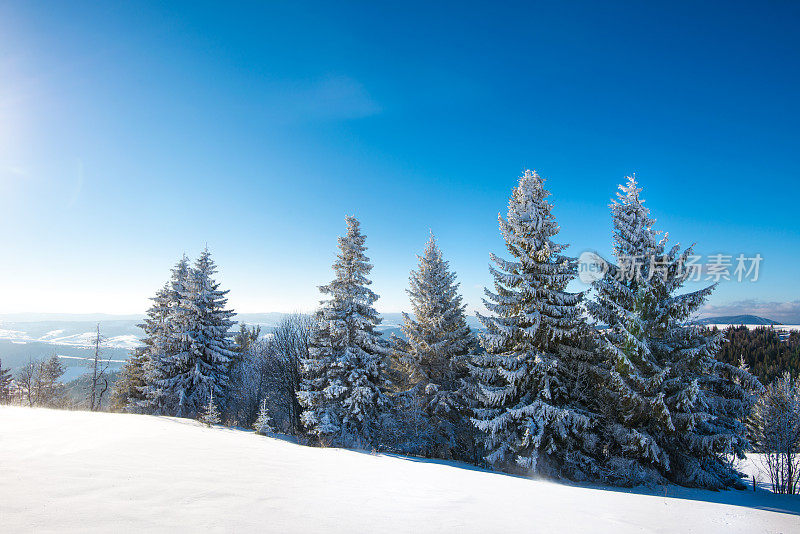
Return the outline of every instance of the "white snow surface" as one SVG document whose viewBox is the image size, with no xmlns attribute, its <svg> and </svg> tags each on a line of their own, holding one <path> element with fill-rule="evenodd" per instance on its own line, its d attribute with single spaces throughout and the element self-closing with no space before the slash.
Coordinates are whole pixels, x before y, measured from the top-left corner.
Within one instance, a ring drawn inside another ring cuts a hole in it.
<svg viewBox="0 0 800 534">
<path fill-rule="evenodd" d="M 407 532 L 417 534 L 431 532 L 615 532 L 799 532 L 800 497 L 775 495 L 762 490 L 714 492 L 673 487 L 629 491 L 596 487 L 573 486 L 492 473 L 460 464 L 337 449 L 304 447 L 286 440 L 223 427 L 205 428 L 195 421 L 139 415 L 60 411 L 0 405 L 0 530 L 7 532 Z"/>
<path fill-rule="evenodd" d="M 91 357 L 86 357 L 63 355 L 57 355 L 57 357 L 61 359 L 76 360 L 80 360 L 90 362 L 95 359 Z M 107 359 L 103 359 L 101 356 L 100 363 L 102 366 L 105 362 L 118 363 L 126 363 L 126 360 Z"/>
<path fill-rule="evenodd" d="M 8 329 L 0 329 L 0 339 L 6 339 L 15 342 L 38 342 L 59 345 L 81 347 L 93 347 L 96 339 L 96 332 L 86 332 L 77 334 L 63 335 L 64 330 L 53 330 L 41 336 L 35 336 L 23 331 Z M 129 334 L 114 336 L 104 338 L 103 343 L 103 347 L 115 348 L 132 349 L 142 345 L 139 339 L 136 335 Z"/>
<path fill-rule="evenodd" d="M 45 341 L 52 344 L 85 347 L 90 347 L 94 346 L 96 338 L 96 332 L 87 332 L 80 334 L 76 334 L 60 337 L 53 337 L 46 340 L 42 339 L 36 341 Z M 104 338 L 103 346 L 114 348 L 121 348 L 130 349 L 135 348 L 141 344 L 138 338 L 133 335 L 122 335 Z"/>
</svg>

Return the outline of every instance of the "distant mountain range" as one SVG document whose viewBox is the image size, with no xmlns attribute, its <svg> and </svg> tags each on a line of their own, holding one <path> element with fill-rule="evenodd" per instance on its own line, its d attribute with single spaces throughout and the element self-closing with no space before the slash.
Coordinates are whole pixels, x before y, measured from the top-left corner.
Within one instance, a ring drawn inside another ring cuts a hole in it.
<svg viewBox="0 0 800 534">
<path fill-rule="evenodd" d="M 782 323 L 765 318 L 753 315 L 737 315 L 733 316 L 724 316 L 708 317 L 695 321 L 696 324 L 705 325 L 717 324 L 734 325 L 777 325 Z"/>
</svg>

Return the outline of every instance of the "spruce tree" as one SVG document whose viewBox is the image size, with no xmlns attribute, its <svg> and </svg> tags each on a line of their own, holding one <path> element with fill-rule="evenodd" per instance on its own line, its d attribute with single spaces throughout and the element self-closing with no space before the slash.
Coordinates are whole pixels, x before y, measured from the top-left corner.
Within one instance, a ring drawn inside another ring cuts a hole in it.
<svg viewBox="0 0 800 534">
<path fill-rule="evenodd" d="M 210 427 L 215 424 L 220 424 L 221 420 L 220 413 L 214 401 L 213 390 L 212 390 L 207 403 L 203 406 L 199 412 L 199 420 L 207 426 Z"/>
<path fill-rule="evenodd" d="M 139 404 L 147 400 L 143 392 L 146 386 L 144 369 L 148 358 L 147 349 L 143 346 L 132 349 L 129 359 L 123 366 L 113 387 L 111 395 L 111 410 L 116 411 L 123 411 L 136 412 L 140 411 Z"/>
<path fill-rule="evenodd" d="M 231 319 L 233 311 L 226 309 L 228 290 L 222 290 L 213 277 L 216 272 L 216 266 L 207 247 L 197 260 L 189 274 L 188 283 L 183 291 L 179 291 L 179 304 L 173 311 L 177 330 L 171 334 L 179 349 L 174 356 L 178 372 L 167 378 L 177 394 L 177 416 L 191 416 L 199 410 L 204 399 L 214 394 L 224 403 L 229 381 L 229 365 L 234 356 L 230 330 L 234 323 Z"/>
<path fill-rule="evenodd" d="M 411 272 L 409 294 L 413 316 L 404 313 L 403 331 L 405 339 L 395 338 L 395 347 L 410 387 L 408 391 L 410 416 L 417 423 L 417 406 L 420 410 L 425 433 L 416 437 L 424 455 L 436 457 L 470 459 L 473 448 L 474 430 L 469 420 L 471 414 L 470 399 L 465 394 L 469 372 L 467 357 L 476 347 L 476 340 L 465 320 L 465 306 L 459 293 L 455 273 L 450 271 L 448 262 L 444 258 L 432 234 L 416 270 Z"/>
<path fill-rule="evenodd" d="M 133 349 L 129 359 L 123 367 L 112 391 L 112 408 L 116 410 L 151 413 L 158 412 L 159 398 L 158 390 L 155 386 L 157 366 L 164 358 L 166 336 L 171 298 L 170 284 L 166 283 L 151 299 L 153 303 L 146 313 L 144 321 L 136 326 L 143 330 L 144 335 L 141 340 L 142 345 Z"/>
<path fill-rule="evenodd" d="M 232 319 L 234 312 L 226 308 L 228 290 L 221 290 L 220 285 L 214 278 L 217 268 L 207 247 L 197 259 L 193 273 L 194 277 L 195 303 L 198 327 L 193 340 L 195 344 L 195 353 L 206 372 L 201 374 L 202 378 L 197 377 L 196 384 L 200 391 L 214 392 L 223 402 L 228 392 L 230 363 L 237 358 L 231 330 L 235 323 Z"/>
<path fill-rule="evenodd" d="M 2 369 L 2 362 L 0 359 L 0 403 L 6 403 L 10 401 L 10 389 L 12 377 L 11 376 L 11 369 Z"/>
<path fill-rule="evenodd" d="M 574 479 L 601 479 L 605 475 L 601 463 L 602 452 L 596 431 L 597 417 L 588 406 L 589 388 L 602 379 L 598 358 L 582 344 L 588 330 L 581 316 L 581 294 L 566 292 L 566 285 L 576 276 L 576 262 L 562 253 L 566 246 L 553 240 L 559 231 L 543 181 L 536 172 L 526 170 L 509 200 L 507 221 L 498 215 L 501 234 L 513 259 L 509 261 L 492 254 L 490 271 L 494 279 L 494 291 L 486 290 L 485 306 L 493 315 L 479 317 L 487 331 L 479 337 L 486 352 L 475 357 L 473 372 L 478 382 L 478 407 L 474 423 L 485 436 L 486 459 L 493 467 L 507 471 Z"/>
<path fill-rule="evenodd" d="M 172 269 L 170 280 L 153 297 L 153 304 L 148 311 L 144 322 L 140 326 L 145 334 L 143 339 L 144 351 L 142 365 L 145 385 L 142 391 L 145 399 L 140 401 L 136 400 L 128 408 L 134 410 L 137 405 L 145 412 L 166 415 L 173 415 L 177 414 L 180 392 L 173 378 L 181 372 L 181 362 L 176 356 L 188 350 L 188 341 L 180 335 L 188 323 L 186 308 L 181 306 L 183 296 L 190 294 L 190 283 L 191 267 L 185 253 Z"/>
<path fill-rule="evenodd" d="M 267 407 L 267 400 L 265 397 L 261 402 L 257 418 L 254 424 L 254 428 L 257 434 L 264 435 L 275 431 L 272 426 L 272 419 L 269 414 L 269 411 Z"/>
<path fill-rule="evenodd" d="M 66 373 L 66 368 L 59 357 L 54 354 L 49 359 L 39 362 L 37 366 L 37 371 L 34 386 L 36 393 L 37 404 L 58 408 L 64 407 L 66 392 L 65 386 L 61 381 L 62 376 Z"/>
<path fill-rule="evenodd" d="M 711 293 L 713 286 L 681 294 L 681 288 L 691 273 L 687 267 L 692 247 L 681 252 L 678 244 L 667 250 L 667 238 L 653 228 L 655 222 L 639 196 L 640 190 L 634 178 L 629 178 L 611 207 L 614 227 L 614 253 L 618 264 L 609 263 L 606 275 L 594 284 L 596 299 L 588 308 L 598 322 L 607 326 L 600 337 L 601 350 L 607 358 L 611 371 L 608 387 L 604 389 L 607 447 L 612 482 L 628 485 L 666 480 L 689 486 L 719 488 L 738 484 L 738 475 L 726 460 L 727 455 L 741 455 L 747 445 L 742 420 L 753 402 L 750 390 L 754 380 L 745 370 L 717 361 L 714 356 L 722 335 L 689 324 L 689 320 Z"/>
<path fill-rule="evenodd" d="M 322 301 L 320 309 L 315 313 L 309 349 L 309 357 L 303 360 L 304 379 L 298 397 L 304 409 L 301 419 L 308 431 L 322 443 L 340 446 L 374 446 L 378 444 L 383 412 L 388 403 L 383 388 L 383 360 L 386 350 L 379 340 L 380 332 L 374 330 L 381 320 L 373 306 L 378 297 L 368 286 L 372 283 L 368 278 L 372 267 L 366 254 L 365 237 L 361 232 L 359 220 L 352 216 L 346 217 L 347 233 L 338 239 L 339 251 L 333 267 L 336 279 L 318 289 L 329 298 Z"/>
<path fill-rule="evenodd" d="M 144 326 L 146 333 L 152 327 L 152 354 L 145 372 L 147 402 L 155 412 L 182 417 L 195 417 L 203 407 L 206 399 L 213 393 L 224 404 L 228 390 L 230 363 L 234 357 L 230 329 L 234 323 L 231 319 L 233 311 L 226 309 L 228 291 L 221 290 L 214 278 L 216 267 L 207 248 L 191 268 L 185 255 L 175 266 L 169 286 L 157 296 L 154 306 L 153 323 L 146 322 Z M 164 310 L 166 315 L 162 323 L 159 319 Z"/>
</svg>

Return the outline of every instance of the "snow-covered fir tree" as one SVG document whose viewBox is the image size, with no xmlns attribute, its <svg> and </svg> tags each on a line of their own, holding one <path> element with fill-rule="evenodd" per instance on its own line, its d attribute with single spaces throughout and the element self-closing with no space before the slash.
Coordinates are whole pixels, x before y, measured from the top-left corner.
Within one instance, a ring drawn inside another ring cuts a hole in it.
<svg viewBox="0 0 800 534">
<path fill-rule="evenodd" d="M 413 316 L 404 313 L 403 331 L 405 339 L 395 338 L 395 348 L 410 388 L 404 394 L 408 403 L 409 418 L 415 428 L 425 427 L 416 437 L 422 454 L 433 457 L 471 459 L 474 448 L 474 429 L 470 422 L 472 398 L 465 395 L 469 380 L 468 355 L 475 349 L 476 340 L 465 320 L 465 306 L 459 293 L 455 273 L 450 271 L 448 262 L 444 258 L 432 234 L 416 269 L 410 276 L 410 287 L 407 291 L 410 298 Z"/>
<path fill-rule="evenodd" d="M 221 290 L 214 278 L 216 267 L 207 248 L 191 267 L 185 255 L 173 269 L 169 287 L 159 292 L 147 321 L 143 324 L 150 353 L 145 369 L 146 403 L 150 411 L 183 417 L 195 417 L 213 392 L 221 404 L 226 400 L 231 360 L 234 356 L 230 330 L 234 323 L 231 319 L 233 311 L 226 309 L 228 290 Z"/>
<path fill-rule="evenodd" d="M 10 401 L 11 373 L 11 369 L 4 369 L 2 366 L 2 362 L 0 359 L 0 403 L 5 403 Z"/>
<path fill-rule="evenodd" d="M 111 408 L 115 411 L 138 411 L 138 404 L 146 400 L 142 392 L 146 386 L 144 375 L 144 370 L 148 355 L 145 346 L 140 346 L 133 349 L 130 354 L 128 361 L 123 365 L 118 378 L 114 384 L 111 395 Z"/>
<path fill-rule="evenodd" d="M 612 204 L 615 264 L 609 262 L 607 274 L 594 284 L 596 298 L 588 307 L 596 320 L 607 327 L 600 337 L 600 344 L 611 369 L 608 386 L 601 392 L 606 412 L 606 444 L 612 483 L 631 484 L 669 480 L 683 485 L 713 488 L 726 487 L 738 483 L 738 475 L 726 460 L 728 455 L 741 455 L 747 444 L 742 420 L 754 401 L 751 391 L 758 384 L 745 370 L 717 361 L 714 356 L 722 336 L 687 323 L 711 293 L 713 286 L 681 294 L 681 288 L 692 273 L 687 266 L 693 247 L 681 252 L 678 244 L 667 250 L 667 236 L 655 230 L 635 179 L 631 177 L 620 189 L 617 200 Z"/>
<path fill-rule="evenodd" d="M 199 421 L 210 427 L 211 425 L 220 424 L 221 418 L 219 410 L 214 400 L 213 391 L 212 390 L 208 401 L 199 412 Z"/>
<path fill-rule="evenodd" d="M 144 321 L 140 326 L 146 334 L 142 340 L 145 353 L 143 364 L 145 386 L 143 390 L 145 399 L 137 403 L 144 412 L 166 415 L 173 415 L 177 414 L 179 394 L 170 379 L 179 374 L 181 363 L 177 357 L 178 353 L 185 352 L 188 343 L 178 335 L 184 330 L 187 323 L 185 307 L 181 306 L 183 297 L 190 294 L 190 285 L 191 267 L 188 257 L 184 254 L 172 269 L 170 280 L 156 294 L 152 299 L 153 303 Z"/>
<path fill-rule="evenodd" d="M 112 392 L 112 409 L 133 412 L 155 412 L 157 404 L 156 391 L 148 398 L 148 384 L 155 382 L 154 371 L 154 363 L 162 358 L 165 348 L 166 329 L 168 328 L 168 322 L 170 299 L 170 288 L 168 283 L 150 299 L 153 303 L 146 313 L 144 321 L 137 326 L 143 330 L 144 335 L 141 339 L 142 345 L 133 349 L 129 359 L 123 367 Z"/>
<path fill-rule="evenodd" d="M 304 381 L 297 396 L 304 408 L 301 420 L 310 433 L 322 443 L 344 446 L 377 446 L 382 419 L 388 400 L 384 392 L 383 361 L 386 350 L 379 340 L 380 333 L 375 328 L 381 320 L 373 305 L 379 297 L 368 287 L 372 282 L 367 278 L 372 268 L 366 255 L 365 236 L 361 233 L 359 220 L 352 216 L 346 217 L 347 233 L 338 239 L 339 252 L 333 267 L 336 276 L 332 282 L 319 288 L 321 293 L 327 296 L 316 313 L 309 349 L 309 357 L 303 360 Z"/>
<path fill-rule="evenodd" d="M 266 398 L 264 398 L 260 405 L 258 415 L 254 425 L 254 429 L 258 435 L 265 435 L 274 431 L 272 424 L 272 418 L 270 417 Z"/>
<path fill-rule="evenodd" d="M 507 220 L 499 216 L 500 232 L 513 259 L 509 261 L 491 254 L 495 291 L 486 290 L 485 305 L 492 315 L 479 317 L 487 331 L 479 337 L 487 352 L 475 356 L 473 372 L 479 384 L 478 399 L 480 404 L 473 422 L 485 436 L 486 460 L 496 468 L 514 472 L 535 473 L 557 478 L 584 479 L 603 479 L 602 451 L 596 431 L 597 417 L 587 406 L 587 399 L 602 377 L 599 359 L 582 345 L 587 336 L 587 327 L 581 316 L 581 294 L 568 293 L 565 289 L 576 273 L 575 261 L 561 253 L 567 247 L 552 240 L 559 232 L 543 181 L 536 172 L 526 170 L 509 199 Z"/>
<path fill-rule="evenodd" d="M 49 358 L 36 364 L 36 373 L 33 386 L 35 390 L 36 404 L 57 408 L 63 408 L 66 404 L 66 387 L 61 379 L 66 371 L 66 368 L 59 357 L 54 354 Z"/>
<path fill-rule="evenodd" d="M 228 290 L 221 290 L 219 283 L 214 280 L 216 266 L 207 247 L 197 259 L 190 273 L 187 291 L 181 294 L 177 311 L 177 330 L 173 334 L 182 349 L 175 354 L 179 373 L 168 378 L 177 394 L 178 408 L 176 416 L 196 414 L 204 399 L 216 394 L 219 402 L 224 403 L 228 387 L 230 362 L 235 357 L 231 331 L 233 311 L 226 309 Z"/>
</svg>

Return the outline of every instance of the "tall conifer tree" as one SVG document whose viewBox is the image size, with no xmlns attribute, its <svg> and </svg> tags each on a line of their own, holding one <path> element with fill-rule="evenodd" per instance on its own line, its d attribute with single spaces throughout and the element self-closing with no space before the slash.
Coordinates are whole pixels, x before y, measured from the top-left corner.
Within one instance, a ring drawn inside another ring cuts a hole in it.
<svg viewBox="0 0 800 534">
<path fill-rule="evenodd" d="M 222 290 L 214 277 L 217 267 L 206 248 L 191 268 L 185 255 L 173 270 L 169 288 L 158 293 L 150 316 L 143 326 L 152 352 L 146 373 L 148 403 L 153 411 L 183 417 L 194 417 L 207 405 L 212 395 L 221 403 L 225 402 L 228 389 L 230 361 L 234 357 L 231 333 L 233 311 L 226 308 L 228 290 Z M 162 323 L 160 317 L 164 312 L 166 316 Z"/>
<path fill-rule="evenodd" d="M 298 397 L 304 408 L 301 420 L 311 434 L 324 443 L 343 446 L 376 446 L 379 440 L 381 419 L 388 402 L 383 389 L 383 359 L 386 351 L 375 328 L 381 320 L 373 305 L 379 297 L 368 287 L 372 282 L 367 278 L 372 268 L 366 255 L 365 236 L 361 233 L 359 220 L 352 216 L 346 217 L 347 233 L 338 239 L 339 252 L 333 265 L 335 280 L 319 288 L 321 293 L 327 296 L 316 313 L 309 350 L 309 357 L 303 361 L 304 379 Z"/>
<path fill-rule="evenodd" d="M 144 321 L 137 326 L 142 329 L 144 335 L 141 340 L 142 345 L 133 349 L 130 357 L 124 366 L 112 392 L 112 407 L 116 410 L 123 410 L 131 412 L 157 412 L 157 391 L 150 391 L 149 385 L 155 381 L 154 366 L 161 359 L 164 352 L 164 343 L 168 321 L 170 297 L 170 291 L 169 284 L 165 284 L 151 299 L 153 303 L 146 313 Z"/>
<path fill-rule="evenodd" d="M 187 324 L 185 308 L 181 306 L 183 296 L 188 295 L 191 271 L 189 260 L 185 253 L 172 269 L 170 279 L 165 285 L 153 298 L 153 303 L 144 322 L 140 326 L 146 334 L 143 340 L 147 355 L 143 363 L 145 382 L 145 400 L 139 404 L 145 412 L 167 415 L 176 415 L 178 408 L 179 392 L 176 384 L 172 379 L 180 373 L 181 363 L 176 356 L 186 349 L 187 342 L 179 335 Z"/>
<path fill-rule="evenodd" d="M 567 246 L 553 241 L 559 231 L 543 181 L 536 172 L 525 171 L 509 200 L 507 221 L 499 216 L 500 231 L 514 260 L 508 261 L 491 254 L 495 291 L 486 290 L 485 306 L 493 315 L 479 318 L 487 329 L 480 339 L 487 353 L 475 357 L 474 373 L 479 383 L 480 408 L 476 410 L 475 426 L 485 435 L 486 459 L 494 467 L 512 472 L 535 473 L 558 478 L 583 479 L 602 478 L 601 449 L 595 429 L 597 417 L 581 400 L 587 396 L 585 383 L 596 384 L 601 373 L 596 357 L 581 345 L 587 334 L 580 307 L 582 295 L 566 292 L 566 285 L 576 275 L 575 261 L 561 253 Z"/>
<path fill-rule="evenodd" d="M 234 312 L 226 308 L 228 290 L 221 290 L 220 285 L 214 278 L 217 268 L 207 247 L 196 260 L 189 277 L 189 290 L 180 299 L 181 319 L 185 320 L 185 328 L 177 333 L 179 341 L 188 344 L 188 350 L 177 354 L 176 358 L 184 365 L 182 371 L 176 378 L 181 388 L 179 398 L 179 415 L 194 415 L 215 395 L 218 403 L 224 404 L 227 400 L 230 362 L 235 358 L 231 328 L 234 324 L 232 318 Z"/>
<path fill-rule="evenodd" d="M 444 258 L 432 234 L 422 255 L 417 270 L 411 272 L 409 294 L 413 317 L 403 313 L 405 339 L 396 338 L 396 348 L 409 383 L 412 406 L 419 404 L 426 429 L 419 445 L 428 456 L 451 458 L 472 459 L 474 429 L 468 420 L 471 414 L 471 398 L 467 396 L 469 374 L 468 355 L 475 350 L 476 340 L 465 320 L 465 306 L 459 293 L 455 273 L 450 271 L 448 262 Z"/>
<path fill-rule="evenodd" d="M 2 366 L 2 361 L 0 361 L 0 403 L 5 403 L 10 401 L 11 373 L 11 369 L 4 369 Z"/>
<path fill-rule="evenodd" d="M 711 286 L 692 292 L 679 292 L 691 273 L 687 266 L 693 247 L 680 251 L 678 244 L 667 250 L 667 238 L 655 230 L 635 179 L 630 176 L 612 205 L 615 264 L 610 264 L 607 274 L 594 284 L 596 299 L 588 307 L 596 320 L 606 326 L 599 342 L 612 370 L 608 387 L 604 390 L 607 424 L 607 444 L 612 481 L 622 484 L 635 484 L 666 479 L 683 485 L 716 488 L 738 484 L 738 474 L 730 468 L 726 455 L 741 455 L 747 445 L 742 421 L 753 401 L 750 389 L 757 386 L 747 371 L 716 361 L 714 356 L 722 336 L 689 324 L 689 319 L 705 301 L 715 286 Z"/>
</svg>

